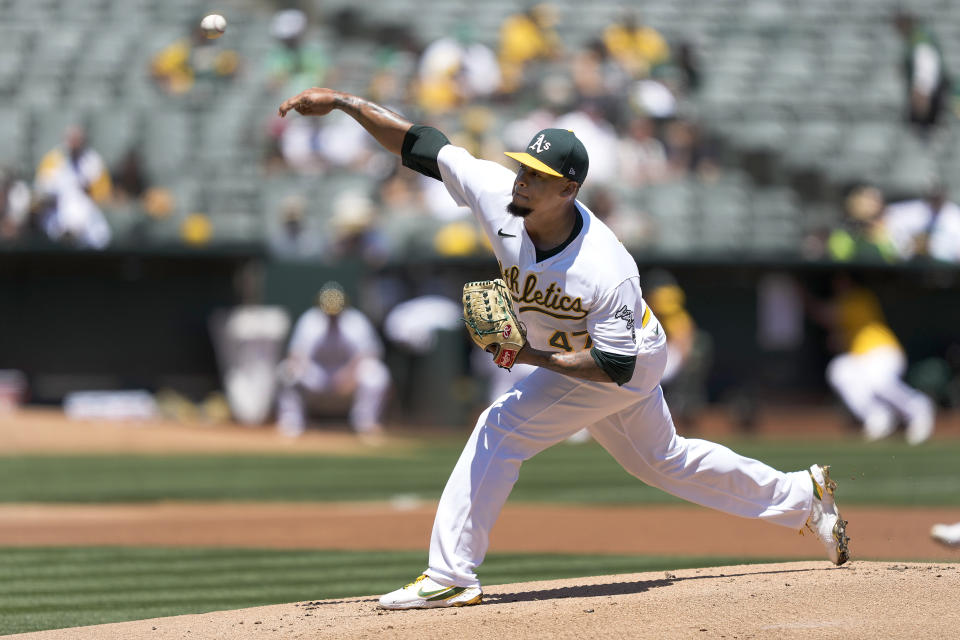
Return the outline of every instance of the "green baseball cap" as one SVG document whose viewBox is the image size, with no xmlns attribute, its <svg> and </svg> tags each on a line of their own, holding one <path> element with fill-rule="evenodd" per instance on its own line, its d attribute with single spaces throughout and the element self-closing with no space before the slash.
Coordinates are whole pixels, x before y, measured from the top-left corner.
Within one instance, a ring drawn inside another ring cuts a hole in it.
<svg viewBox="0 0 960 640">
<path fill-rule="evenodd" d="M 506 155 L 526 166 L 549 175 L 566 178 L 582 184 L 587 174 L 589 163 L 587 151 L 582 143 L 571 130 L 552 128 L 546 128 L 535 134 L 525 152 L 505 152 Z"/>
</svg>

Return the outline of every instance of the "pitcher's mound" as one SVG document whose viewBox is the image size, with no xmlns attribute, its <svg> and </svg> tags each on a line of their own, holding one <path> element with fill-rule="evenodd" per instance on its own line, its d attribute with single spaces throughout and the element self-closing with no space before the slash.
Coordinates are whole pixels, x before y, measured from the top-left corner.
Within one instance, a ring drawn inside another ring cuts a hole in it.
<svg viewBox="0 0 960 640">
<path fill-rule="evenodd" d="M 296 603 L 26 634 L 17 637 L 43 639 L 118 639 L 370 638 L 407 638 L 414 640 L 465 638 L 500 640 L 523 638 L 803 638 L 857 638 L 954 637 L 960 627 L 960 609 L 956 605 L 956 594 L 960 592 L 960 564 L 854 562 L 837 569 L 825 562 L 802 562 L 695 569 L 488 586 L 481 605 L 454 609 L 383 611 L 376 608 L 376 596 Z"/>
</svg>

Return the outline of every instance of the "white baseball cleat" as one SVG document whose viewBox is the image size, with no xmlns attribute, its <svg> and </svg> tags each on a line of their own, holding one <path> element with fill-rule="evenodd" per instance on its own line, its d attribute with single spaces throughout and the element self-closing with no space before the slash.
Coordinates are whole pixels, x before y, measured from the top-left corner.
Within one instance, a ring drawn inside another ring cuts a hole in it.
<svg viewBox="0 0 960 640">
<path fill-rule="evenodd" d="M 952 525 L 942 524 L 934 524 L 931 530 L 931 535 L 933 539 L 943 544 L 950 546 L 960 546 L 960 522 Z"/>
<path fill-rule="evenodd" d="M 930 399 L 925 396 L 919 402 L 919 407 L 914 415 L 906 427 L 906 440 L 908 444 L 915 445 L 923 443 L 931 437 L 935 428 L 935 405 Z"/>
<path fill-rule="evenodd" d="M 880 440 L 888 437 L 896 431 L 896 419 L 892 412 L 885 408 L 873 411 L 867 415 L 863 425 L 863 431 L 865 439 L 869 442 Z"/>
<path fill-rule="evenodd" d="M 848 543 L 849 539 L 846 535 L 846 528 L 847 522 L 841 518 L 834 499 L 834 495 L 837 485 L 829 476 L 830 466 L 812 465 L 809 471 L 814 487 L 814 497 L 810 515 L 805 523 L 805 527 L 816 535 L 823 544 L 831 561 L 836 565 L 841 565 L 849 559 Z"/>
<path fill-rule="evenodd" d="M 480 603 L 482 598 L 482 591 L 479 586 L 467 587 L 447 586 L 441 585 L 425 575 L 420 575 L 415 581 L 401 588 L 382 596 L 379 601 L 379 607 L 386 609 L 411 609 L 467 606 Z"/>
</svg>

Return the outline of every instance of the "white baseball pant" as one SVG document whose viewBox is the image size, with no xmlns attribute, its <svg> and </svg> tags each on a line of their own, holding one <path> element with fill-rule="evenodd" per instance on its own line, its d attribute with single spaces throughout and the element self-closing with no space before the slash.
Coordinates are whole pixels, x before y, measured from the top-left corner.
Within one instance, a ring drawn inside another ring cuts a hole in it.
<svg viewBox="0 0 960 640">
<path fill-rule="evenodd" d="M 922 412 L 929 411 L 929 401 L 926 396 L 905 383 L 901 377 L 906 367 L 906 360 L 902 351 L 894 346 L 876 347 L 863 354 L 846 353 L 836 356 L 829 364 L 827 370 L 827 380 L 852 412 L 864 423 L 875 421 L 886 424 L 895 422 L 896 416 L 891 412 L 896 411 L 911 421 L 921 416 Z"/>
<path fill-rule="evenodd" d="M 627 471 L 648 484 L 695 503 L 742 517 L 757 518 L 800 530 L 809 515 L 813 497 L 812 484 L 807 471 L 784 473 L 711 442 L 678 436 L 658 383 L 666 361 L 666 346 L 662 331 L 650 332 L 654 322 L 643 333 L 643 352 L 637 357 L 637 368 L 628 389 L 614 384 L 585 381 L 540 368 L 521 381 L 482 413 L 441 495 L 432 533 L 427 575 L 442 585 L 478 586 L 475 570 L 482 562 L 488 549 L 490 531 L 518 477 L 521 463 L 587 425 L 591 434 Z"/>
<path fill-rule="evenodd" d="M 349 418 L 352 427 L 359 433 L 368 432 L 378 427 L 390 383 L 389 371 L 383 362 L 373 357 L 361 359 L 356 365 L 355 374 L 355 386 Z M 333 380 L 338 370 L 327 370 L 315 363 L 309 363 L 306 370 L 296 384 L 285 386 L 281 389 L 278 399 L 278 418 L 282 426 L 292 433 L 303 431 L 306 425 L 305 394 L 325 394 L 333 392 Z"/>
</svg>

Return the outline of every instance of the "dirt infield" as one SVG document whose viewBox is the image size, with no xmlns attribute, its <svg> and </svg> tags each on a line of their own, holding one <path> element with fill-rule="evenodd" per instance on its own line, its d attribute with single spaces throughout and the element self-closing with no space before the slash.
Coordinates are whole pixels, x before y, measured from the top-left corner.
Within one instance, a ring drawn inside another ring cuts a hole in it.
<svg viewBox="0 0 960 640">
<path fill-rule="evenodd" d="M 831 568 L 821 561 L 695 569 L 516 584 L 487 587 L 483 604 L 457 609 L 388 612 L 377 610 L 375 597 L 297 603 L 16 635 L 10 638 L 42 640 L 116 640 L 133 638 L 168 639 L 390 638 L 418 640 L 464 638 L 491 640 L 538 638 L 788 638 L 861 639 L 917 637 L 954 638 L 960 625 L 960 612 L 954 604 L 960 587 L 960 565 L 854 562 L 842 568 Z"/>
<path fill-rule="evenodd" d="M 433 504 L 305 504 L 170 503 L 119 505 L 0 505 L 0 546 L 70 545 L 176 546 L 304 549 L 426 550 L 434 513 Z M 822 558 L 823 552 L 812 536 L 799 537 L 798 532 L 693 506 L 659 507 L 508 504 L 491 536 L 491 552 L 538 552 L 687 555 L 769 558 Z M 842 510 L 849 523 L 853 558 L 897 560 L 960 560 L 960 552 L 933 543 L 928 534 L 931 523 L 956 520 L 956 510 L 942 508 L 900 509 L 853 507 Z"/>
</svg>

